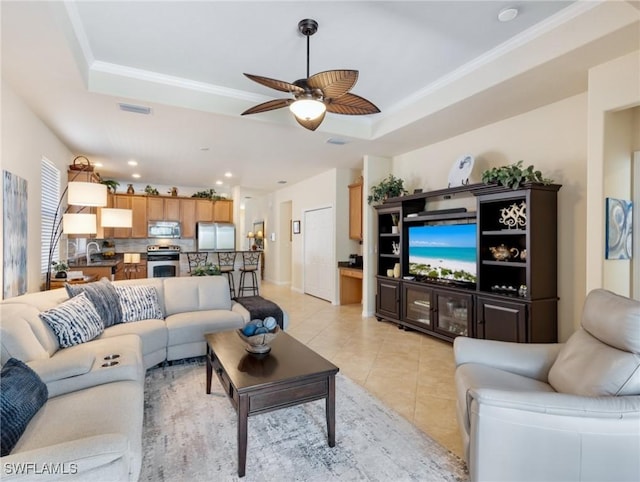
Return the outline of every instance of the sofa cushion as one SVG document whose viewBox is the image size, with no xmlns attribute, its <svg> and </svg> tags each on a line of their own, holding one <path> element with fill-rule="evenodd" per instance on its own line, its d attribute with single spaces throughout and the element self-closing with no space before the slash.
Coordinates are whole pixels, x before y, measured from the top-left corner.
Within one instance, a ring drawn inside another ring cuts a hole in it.
<svg viewBox="0 0 640 482">
<path fill-rule="evenodd" d="M 168 329 L 168 346 L 172 346 L 194 342 L 202 342 L 204 345 L 204 334 L 234 329 L 244 326 L 244 319 L 239 314 L 226 310 L 207 310 L 205 311 L 195 311 L 175 314 L 167 317 L 165 321 Z"/>
<path fill-rule="evenodd" d="M 47 400 L 48 396 L 47 387 L 33 370 L 21 361 L 11 358 L 2 368 L 0 376 L 0 412 L 1 440 L 1 456 L 6 456 L 11 452 L 24 432 L 29 422 Z"/>
<path fill-rule="evenodd" d="M 167 329 L 164 320 L 148 319 L 150 320 L 143 320 L 133 323 L 122 323 L 105 330 L 100 337 L 102 339 L 128 334 L 134 334 L 140 337 L 142 344 L 142 354 L 145 355 L 156 352 L 161 349 L 166 349 L 167 343 Z"/>
<path fill-rule="evenodd" d="M 549 373 L 549 382 L 557 392 L 585 396 L 628 395 L 640 395 L 640 356 L 613 347 L 603 343 L 583 329 L 579 329 L 569 339 L 560 351 Z"/>
<path fill-rule="evenodd" d="M 89 341 L 98 336 L 104 330 L 104 326 L 93 304 L 84 292 L 58 306 L 44 312 L 40 313 L 40 317 L 51 326 L 58 338 L 59 343 L 61 347 L 65 348 Z"/>
<path fill-rule="evenodd" d="M 158 301 L 158 295 L 155 287 L 146 285 L 120 286 L 116 285 L 116 290 L 119 296 L 119 300 L 123 316 L 122 321 L 125 323 L 150 319 L 163 319 L 164 315 Z"/>
<path fill-rule="evenodd" d="M 82 284 L 72 284 L 66 283 L 65 287 L 70 297 L 74 297 L 80 293 L 85 292 L 95 307 L 102 321 L 105 328 L 122 322 L 122 312 L 117 291 L 107 278 L 103 278 L 97 282 Z"/>
<path fill-rule="evenodd" d="M 36 359 L 48 359 L 49 355 L 42 345 L 41 345 L 28 322 L 19 314 L 22 310 L 14 308 L 21 308 L 27 305 L 7 305 L 2 307 L 2 316 L 0 320 L 0 344 L 1 342 L 0 357 L 1 363 L 5 363 L 11 358 L 16 358 L 25 361 L 30 361 Z"/>
<path fill-rule="evenodd" d="M 181 277 L 165 278 L 164 283 L 165 305 L 167 316 L 178 313 L 206 310 L 231 310 L 231 301 L 228 282 L 225 277 L 219 276 L 208 276 L 206 277 Z"/>
</svg>

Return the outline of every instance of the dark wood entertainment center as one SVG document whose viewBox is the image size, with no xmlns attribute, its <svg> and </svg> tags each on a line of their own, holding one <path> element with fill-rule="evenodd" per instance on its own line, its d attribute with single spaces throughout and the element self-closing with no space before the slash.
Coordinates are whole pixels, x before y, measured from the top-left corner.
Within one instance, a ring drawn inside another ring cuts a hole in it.
<svg viewBox="0 0 640 482">
<path fill-rule="evenodd" d="M 557 343 L 557 195 L 560 185 L 526 184 L 516 190 L 492 184 L 473 184 L 458 187 L 392 198 L 377 206 L 378 236 L 376 315 L 378 320 L 384 320 L 449 341 L 459 336 L 528 343 Z M 421 276 L 409 276 L 409 226 L 455 223 L 475 223 L 477 227 L 476 262 L 477 274 L 476 283 L 464 283 Z M 398 279 L 386 274 L 400 263 L 401 275 Z M 392 229 L 394 218 L 401 220 L 397 231 Z M 508 253 L 502 260 L 497 252 Z"/>
</svg>

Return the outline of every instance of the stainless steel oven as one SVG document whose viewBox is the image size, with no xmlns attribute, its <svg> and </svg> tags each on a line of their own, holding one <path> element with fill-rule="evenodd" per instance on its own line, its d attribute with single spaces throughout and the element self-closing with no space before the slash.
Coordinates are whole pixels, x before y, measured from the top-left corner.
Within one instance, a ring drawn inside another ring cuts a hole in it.
<svg viewBox="0 0 640 482">
<path fill-rule="evenodd" d="M 147 277 L 175 277 L 180 275 L 180 247 L 171 245 L 149 245 L 147 248 Z"/>
</svg>

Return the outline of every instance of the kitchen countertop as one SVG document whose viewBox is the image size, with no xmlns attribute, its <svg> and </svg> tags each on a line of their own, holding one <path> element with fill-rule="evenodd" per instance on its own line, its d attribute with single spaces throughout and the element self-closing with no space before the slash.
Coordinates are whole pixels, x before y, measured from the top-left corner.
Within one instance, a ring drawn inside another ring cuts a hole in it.
<svg viewBox="0 0 640 482">
<path fill-rule="evenodd" d="M 338 264 L 338 268 L 346 268 L 358 270 L 362 270 L 364 268 L 361 266 L 350 265 L 349 261 L 339 261 Z"/>
</svg>

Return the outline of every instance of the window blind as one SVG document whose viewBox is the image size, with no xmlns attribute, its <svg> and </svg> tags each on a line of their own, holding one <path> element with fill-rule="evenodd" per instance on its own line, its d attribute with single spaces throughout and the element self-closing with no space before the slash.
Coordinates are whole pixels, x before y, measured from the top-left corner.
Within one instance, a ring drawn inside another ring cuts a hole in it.
<svg viewBox="0 0 640 482">
<path fill-rule="evenodd" d="M 60 196 L 60 171 L 55 165 L 43 157 L 41 165 L 41 273 L 44 274 L 51 268 L 48 265 L 49 251 L 51 244 L 51 236 L 54 225 L 54 220 L 57 207 Z M 52 260 L 57 262 L 59 254 L 59 249 L 57 245 L 54 251 Z"/>
</svg>

